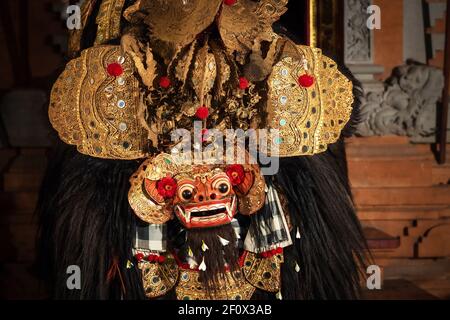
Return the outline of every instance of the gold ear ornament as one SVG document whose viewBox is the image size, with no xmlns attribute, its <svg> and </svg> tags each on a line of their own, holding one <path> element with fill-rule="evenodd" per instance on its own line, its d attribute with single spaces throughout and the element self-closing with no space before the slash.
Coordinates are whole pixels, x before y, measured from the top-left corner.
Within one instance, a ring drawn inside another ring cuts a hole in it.
<svg viewBox="0 0 450 320">
<path fill-rule="evenodd" d="M 267 104 L 268 122 L 270 129 L 279 129 L 279 136 L 272 142 L 277 144 L 279 149 L 278 153 L 279 157 L 287 157 L 318 154 L 325 151 L 328 145 L 338 141 L 341 132 L 349 120 L 351 115 L 353 101 L 352 82 L 339 71 L 335 62 L 331 59 L 323 55 L 320 49 L 303 46 L 299 46 L 289 43 L 278 62 L 274 66 L 268 81 L 269 91 Z"/>
<path fill-rule="evenodd" d="M 79 152 L 88 155 L 99 158 L 129 160 L 147 157 L 148 132 L 141 124 L 137 116 L 142 107 L 138 80 L 134 76 L 135 68 L 130 56 L 126 55 L 123 56 L 119 46 L 97 46 L 83 51 L 80 57 L 70 61 L 54 85 L 51 94 L 51 100 L 49 108 L 49 120 L 58 133 L 60 138 L 67 144 L 76 145 Z"/>
</svg>

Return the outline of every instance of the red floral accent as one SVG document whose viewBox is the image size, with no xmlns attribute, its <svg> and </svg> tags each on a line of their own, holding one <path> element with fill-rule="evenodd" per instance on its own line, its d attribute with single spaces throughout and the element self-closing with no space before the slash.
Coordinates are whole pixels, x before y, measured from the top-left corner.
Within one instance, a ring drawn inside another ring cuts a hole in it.
<svg viewBox="0 0 450 320">
<path fill-rule="evenodd" d="M 248 88 L 249 86 L 249 81 L 244 77 L 240 77 L 239 80 L 239 88 L 242 90 L 244 90 Z"/>
<path fill-rule="evenodd" d="M 143 260 L 144 258 L 144 254 L 142 253 L 137 253 L 135 256 L 136 260 L 139 262 Z"/>
<path fill-rule="evenodd" d="M 177 187 L 177 184 L 175 180 L 171 177 L 165 177 L 157 182 L 157 189 L 159 194 L 165 199 L 173 198 L 175 195 Z"/>
<path fill-rule="evenodd" d="M 123 67 L 118 63 L 110 63 L 112 64 L 108 64 L 107 69 L 108 74 L 113 77 L 117 77 L 122 75 L 123 73 Z"/>
<path fill-rule="evenodd" d="M 280 247 L 278 247 L 278 248 L 270 250 L 263 252 L 260 253 L 260 256 L 263 258 L 269 258 L 274 256 L 278 254 L 282 254 L 283 253 L 283 249 Z"/>
<path fill-rule="evenodd" d="M 315 80 L 313 76 L 306 74 L 302 75 L 301 75 L 298 80 L 300 86 L 307 88 L 311 87 L 314 84 Z"/>
<path fill-rule="evenodd" d="M 231 182 L 233 186 L 235 186 L 240 184 L 244 181 L 245 173 L 243 166 L 238 164 L 234 164 L 236 165 L 231 165 L 226 168 L 226 173 L 230 179 Z"/>
<path fill-rule="evenodd" d="M 164 263 L 166 259 L 165 257 L 157 254 L 151 254 L 146 257 L 147 261 L 151 262 Z"/>
<path fill-rule="evenodd" d="M 203 120 L 207 119 L 209 115 L 209 111 L 207 107 L 206 106 L 202 106 L 197 109 L 196 114 L 195 114 L 198 119 Z"/>
<path fill-rule="evenodd" d="M 234 5 L 235 3 L 236 5 L 237 0 L 224 0 L 224 4 L 230 6 Z"/>
<path fill-rule="evenodd" d="M 171 84 L 171 82 L 169 78 L 170 77 L 164 76 L 162 78 L 161 76 L 159 83 L 160 87 L 165 88 L 163 89 L 167 89 Z"/>
</svg>

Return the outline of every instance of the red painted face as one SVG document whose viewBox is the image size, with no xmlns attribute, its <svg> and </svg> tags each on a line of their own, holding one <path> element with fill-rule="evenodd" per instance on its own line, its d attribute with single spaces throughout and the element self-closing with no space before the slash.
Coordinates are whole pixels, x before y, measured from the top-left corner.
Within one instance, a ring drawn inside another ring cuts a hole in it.
<svg viewBox="0 0 450 320">
<path fill-rule="evenodd" d="M 199 175 L 194 178 L 184 178 L 177 180 L 177 191 L 173 201 L 173 207 L 176 215 L 186 228 L 202 228 L 218 226 L 230 223 L 237 212 L 237 197 L 233 189 L 233 186 L 227 174 L 219 169 L 214 171 Z"/>
<path fill-rule="evenodd" d="M 238 212 L 243 215 L 251 215 L 259 211 L 264 204 L 265 192 L 264 177 L 260 174 L 259 167 L 255 165 L 243 165 L 237 164 L 227 165 L 207 165 L 179 166 L 174 165 L 169 156 L 164 154 L 144 162 L 137 173 L 130 180 L 132 187 L 129 193 L 130 204 L 137 215 L 144 221 L 154 224 L 166 223 L 176 215 L 182 224 L 187 228 L 205 228 L 229 224 Z M 149 178 L 158 175 L 158 180 Z M 161 173 L 161 168 L 167 168 Z M 172 166 L 167 169 L 168 164 Z"/>
</svg>

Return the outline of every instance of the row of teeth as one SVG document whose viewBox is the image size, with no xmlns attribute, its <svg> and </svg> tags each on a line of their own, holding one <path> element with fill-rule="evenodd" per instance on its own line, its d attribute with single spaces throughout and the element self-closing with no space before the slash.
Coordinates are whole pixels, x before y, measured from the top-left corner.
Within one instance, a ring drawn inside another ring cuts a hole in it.
<svg viewBox="0 0 450 320">
<path fill-rule="evenodd" d="M 213 210 L 221 209 L 225 208 L 229 217 L 232 218 L 233 216 L 233 210 L 235 207 L 236 197 L 233 197 L 231 204 L 229 203 L 224 205 L 222 204 L 217 205 L 213 205 L 206 207 L 198 208 L 194 208 L 185 212 L 183 210 L 179 205 L 176 206 L 176 210 L 185 217 L 186 221 L 189 222 L 191 221 L 191 213 L 194 212 L 201 212 Z M 214 216 L 210 217 L 200 217 L 194 219 L 205 220 L 214 219 Z"/>
</svg>

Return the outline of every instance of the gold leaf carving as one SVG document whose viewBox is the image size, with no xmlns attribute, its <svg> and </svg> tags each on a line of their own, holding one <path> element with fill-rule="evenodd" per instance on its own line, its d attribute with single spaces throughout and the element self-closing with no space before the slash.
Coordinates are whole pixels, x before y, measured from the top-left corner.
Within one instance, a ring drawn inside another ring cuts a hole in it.
<svg viewBox="0 0 450 320">
<path fill-rule="evenodd" d="M 223 1 L 221 0 L 198 0 L 188 1 L 185 5 L 178 1 L 156 0 L 142 0 L 140 9 L 148 13 L 145 19 L 145 23 L 150 27 L 151 34 L 153 39 L 173 44 L 176 47 L 184 47 L 190 43 L 213 22 Z"/>
<path fill-rule="evenodd" d="M 204 105 L 206 95 L 210 92 L 214 85 L 217 74 L 217 67 L 214 55 L 211 53 L 209 53 L 209 47 L 206 45 L 200 49 L 195 59 L 194 66 L 194 70 L 193 74 L 192 79 L 193 86 L 198 98 L 200 101 L 200 105 Z"/>
<path fill-rule="evenodd" d="M 96 20 L 98 26 L 96 39 L 94 44 L 97 45 L 104 44 L 113 39 L 120 37 L 121 29 L 121 25 L 120 25 L 123 7 L 124 7 L 125 0 L 103 0 L 100 7 Z"/>
<path fill-rule="evenodd" d="M 278 20 L 287 10 L 286 5 L 289 0 L 262 0 L 257 2 L 250 0 L 239 0 L 234 6 L 223 6 L 221 14 L 219 18 L 219 30 L 226 47 L 230 53 L 237 51 L 241 56 L 245 56 L 252 48 L 255 42 L 266 41 L 272 41 L 272 24 Z"/>
<path fill-rule="evenodd" d="M 352 82 L 339 71 L 335 62 L 322 54 L 320 49 L 303 46 L 299 46 L 289 43 L 284 52 L 280 61 L 276 63 L 268 80 L 269 89 L 268 102 L 268 120 L 270 128 L 279 130 L 280 136 L 272 142 L 279 145 L 279 156 L 284 157 L 318 154 L 325 151 L 328 145 L 337 141 L 342 130 L 350 118 L 353 103 Z M 300 86 L 298 80 L 300 76 L 308 73 L 314 77 L 314 85 L 308 88 Z"/>
<path fill-rule="evenodd" d="M 70 61 L 54 85 L 51 94 L 49 113 L 50 122 L 58 132 L 61 139 L 68 144 L 76 145 L 79 152 L 88 155 L 100 158 L 129 160 L 147 157 L 147 132 L 141 125 L 136 116 L 140 104 L 139 83 L 134 75 L 135 67 L 129 55 L 123 55 L 120 46 L 97 46 L 92 48 L 84 50 L 79 58 Z M 123 69 L 123 74 L 119 77 L 112 77 L 107 72 L 107 65 L 120 61 Z"/>
</svg>

